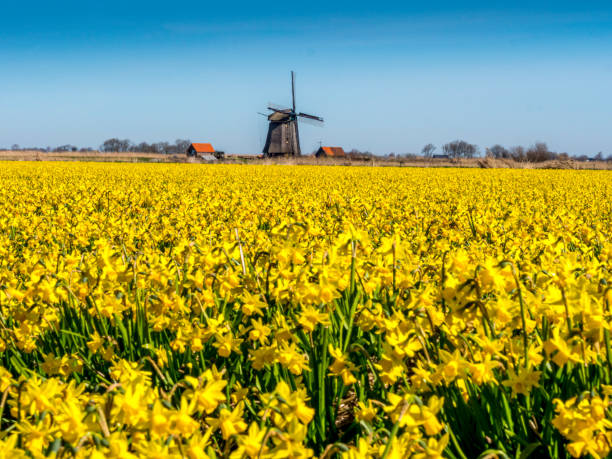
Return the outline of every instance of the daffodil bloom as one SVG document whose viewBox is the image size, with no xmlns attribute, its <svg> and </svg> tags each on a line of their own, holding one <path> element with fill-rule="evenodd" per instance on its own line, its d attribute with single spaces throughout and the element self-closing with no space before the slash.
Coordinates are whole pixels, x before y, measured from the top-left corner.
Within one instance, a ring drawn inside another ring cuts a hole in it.
<svg viewBox="0 0 612 459">
<path fill-rule="evenodd" d="M 242 419 L 242 413 L 243 411 L 241 403 L 233 411 L 223 408 L 220 410 L 218 418 L 206 417 L 206 422 L 210 424 L 211 427 L 220 429 L 222 434 L 223 438 L 227 440 L 231 436 L 238 434 L 246 430 L 247 426 Z"/>
<path fill-rule="evenodd" d="M 231 458 L 237 459 L 246 456 L 252 459 L 262 456 L 267 457 L 269 448 L 263 443 L 264 438 L 266 434 L 265 430 L 261 430 L 256 423 L 251 423 L 246 434 L 237 437 L 238 448 L 231 454 Z"/>
<path fill-rule="evenodd" d="M 330 355 L 334 358 L 334 361 L 329 368 L 330 374 L 336 376 L 341 376 L 342 380 L 345 385 L 351 385 L 357 381 L 352 372 L 356 369 L 355 365 L 347 359 L 340 349 L 336 349 L 331 345 L 329 345 L 329 351 Z"/>
<path fill-rule="evenodd" d="M 298 350 L 294 344 L 289 344 L 285 343 L 276 353 L 276 358 L 280 364 L 289 369 L 289 371 L 295 375 L 300 375 L 303 371 L 308 369 L 306 356 Z"/>
<path fill-rule="evenodd" d="M 519 394 L 528 395 L 532 388 L 539 386 L 539 380 L 542 372 L 534 370 L 531 368 L 519 368 L 518 372 L 511 368 L 508 371 L 508 379 L 502 382 L 503 385 L 511 388 L 513 396 Z"/>
<path fill-rule="evenodd" d="M 227 381 L 213 375 L 213 372 L 205 372 L 199 379 L 191 378 L 187 378 L 187 380 L 193 388 L 185 393 L 185 396 L 193 401 L 195 408 L 199 411 L 208 414 L 212 413 L 220 403 L 226 401 L 226 396 L 223 391 L 227 384 Z"/>
<path fill-rule="evenodd" d="M 372 404 L 370 400 L 365 405 L 361 400 L 358 404 L 358 409 L 355 414 L 356 420 L 370 422 L 375 418 L 377 412 L 376 408 Z"/>
<path fill-rule="evenodd" d="M 194 410 L 194 405 L 186 400 L 186 398 L 182 398 L 180 406 L 178 410 L 169 413 L 170 426 L 169 431 L 176 435 L 189 436 L 194 432 L 195 432 L 199 425 L 191 416 Z"/>
<path fill-rule="evenodd" d="M 567 448 L 572 457 L 580 457 L 586 454 L 599 458 L 608 457 L 612 449 L 610 441 L 612 437 L 612 422 L 606 418 L 604 412 L 610 405 L 607 396 L 603 399 L 597 396 L 584 398 L 580 401 L 575 397 L 564 402 L 558 399 L 555 400 L 555 411 L 556 415 L 551 422 L 559 432 L 570 441 Z"/>
<path fill-rule="evenodd" d="M 239 338 L 234 338 L 231 332 L 226 334 L 217 334 L 215 337 L 215 341 L 213 344 L 218 350 L 219 356 L 224 357 L 229 357 L 232 352 L 239 352 L 239 347 L 243 340 Z"/>
<path fill-rule="evenodd" d="M 241 309 L 243 313 L 247 316 L 256 315 L 262 315 L 263 313 L 262 308 L 266 308 L 266 303 L 261 300 L 258 295 L 253 295 L 248 292 L 244 292 L 242 299 L 242 304 Z"/>
<path fill-rule="evenodd" d="M 552 355 L 552 359 L 558 366 L 562 366 L 569 362 L 576 363 L 580 362 L 580 357 L 578 353 L 574 351 L 574 346 L 568 343 L 560 334 L 558 328 L 554 328 L 552 333 L 553 335 L 544 345 L 544 350 L 550 355 Z"/>
<path fill-rule="evenodd" d="M 256 320 L 251 320 L 252 329 L 249 333 L 249 339 L 253 341 L 258 341 L 265 345 L 268 341 L 268 338 L 271 333 L 271 328 L 264 324 L 260 318 Z"/>
<path fill-rule="evenodd" d="M 425 444 L 420 448 L 422 448 L 420 452 L 415 452 L 417 453 L 411 456 L 415 459 L 442 459 L 444 456 L 444 451 L 449 441 L 449 434 L 444 434 L 439 440 L 433 437 L 428 438 Z"/>
<path fill-rule="evenodd" d="M 318 324 L 325 326 L 330 324 L 329 319 L 327 314 L 319 311 L 315 308 L 311 306 L 305 308 L 301 311 L 300 316 L 297 322 L 307 331 L 311 333 Z"/>
</svg>

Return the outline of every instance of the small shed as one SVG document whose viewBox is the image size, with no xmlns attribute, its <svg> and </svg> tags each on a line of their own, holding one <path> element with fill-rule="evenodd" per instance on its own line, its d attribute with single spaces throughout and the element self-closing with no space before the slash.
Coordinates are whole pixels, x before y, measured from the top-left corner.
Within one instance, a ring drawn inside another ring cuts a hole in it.
<svg viewBox="0 0 612 459">
<path fill-rule="evenodd" d="M 187 150 L 186 154 L 190 157 L 196 157 L 207 160 L 215 160 L 216 158 L 215 154 L 215 150 L 210 143 L 192 143 Z"/>
<path fill-rule="evenodd" d="M 448 159 L 450 158 L 448 154 L 435 154 L 431 157 L 434 159 Z"/>
<path fill-rule="evenodd" d="M 322 146 L 316 151 L 315 156 L 318 157 L 332 157 L 336 158 L 340 157 L 342 158 L 347 157 L 342 147 L 336 147 Z"/>
</svg>

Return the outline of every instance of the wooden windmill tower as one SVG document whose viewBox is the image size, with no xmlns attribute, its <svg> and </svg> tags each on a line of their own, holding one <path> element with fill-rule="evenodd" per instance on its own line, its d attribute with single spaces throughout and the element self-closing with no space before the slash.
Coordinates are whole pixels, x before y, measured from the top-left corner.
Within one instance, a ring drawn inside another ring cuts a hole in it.
<svg viewBox="0 0 612 459">
<path fill-rule="evenodd" d="M 265 157 L 284 156 L 300 156 L 301 152 L 299 139 L 298 122 L 298 117 L 305 121 L 320 126 L 323 122 L 323 118 L 316 116 L 303 113 L 296 111 L 295 96 L 295 75 L 293 71 L 291 73 L 292 95 L 292 108 L 286 108 L 271 106 L 267 108 L 273 112 L 267 115 L 269 123 L 267 138 L 263 151 Z"/>
</svg>

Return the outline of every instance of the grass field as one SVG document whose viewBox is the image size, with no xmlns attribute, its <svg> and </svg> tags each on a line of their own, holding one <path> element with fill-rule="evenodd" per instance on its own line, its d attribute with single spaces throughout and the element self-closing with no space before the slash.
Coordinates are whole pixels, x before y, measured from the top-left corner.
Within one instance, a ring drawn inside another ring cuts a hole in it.
<svg viewBox="0 0 612 459">
<path fill-rule="evenodd" d="M 5 162 L 0 169 L 0 401 L 0 457 L 251 457 L 437 458 L 609 456 L 612 444 L 610 314 L 612 298 L 612 173 L 608 171 L 359 168 L 227 165 Z"/>
<path fill-rule="evenodd" d="M 96 151 L 88 152 L 43 152 L 34 150 L 16 151 L 0 151 L 0 160 L 7 161 L 73 161 L 96 162 L 186 162 L 186 155 L 168 155 L 155 153 L 129 152 L 104 153 Z"/>
</svg>

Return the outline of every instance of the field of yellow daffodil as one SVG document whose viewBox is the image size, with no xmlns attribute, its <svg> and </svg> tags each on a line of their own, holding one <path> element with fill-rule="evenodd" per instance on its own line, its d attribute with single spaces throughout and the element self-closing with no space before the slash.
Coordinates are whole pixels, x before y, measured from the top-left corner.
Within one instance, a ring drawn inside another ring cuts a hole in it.
<svg viewBox="0 0 612 459">
<path fill-rule="evenodd" d="M 269 166 L 46 163 L 2 163 L 0 175 L 0 457 L 117 457 L 345 458 L 608 457 L 612 449 L 612 353 L 609 334 L 612 297 L 612 172 L 596 171 L 467 170 Z"/>
</svg>

